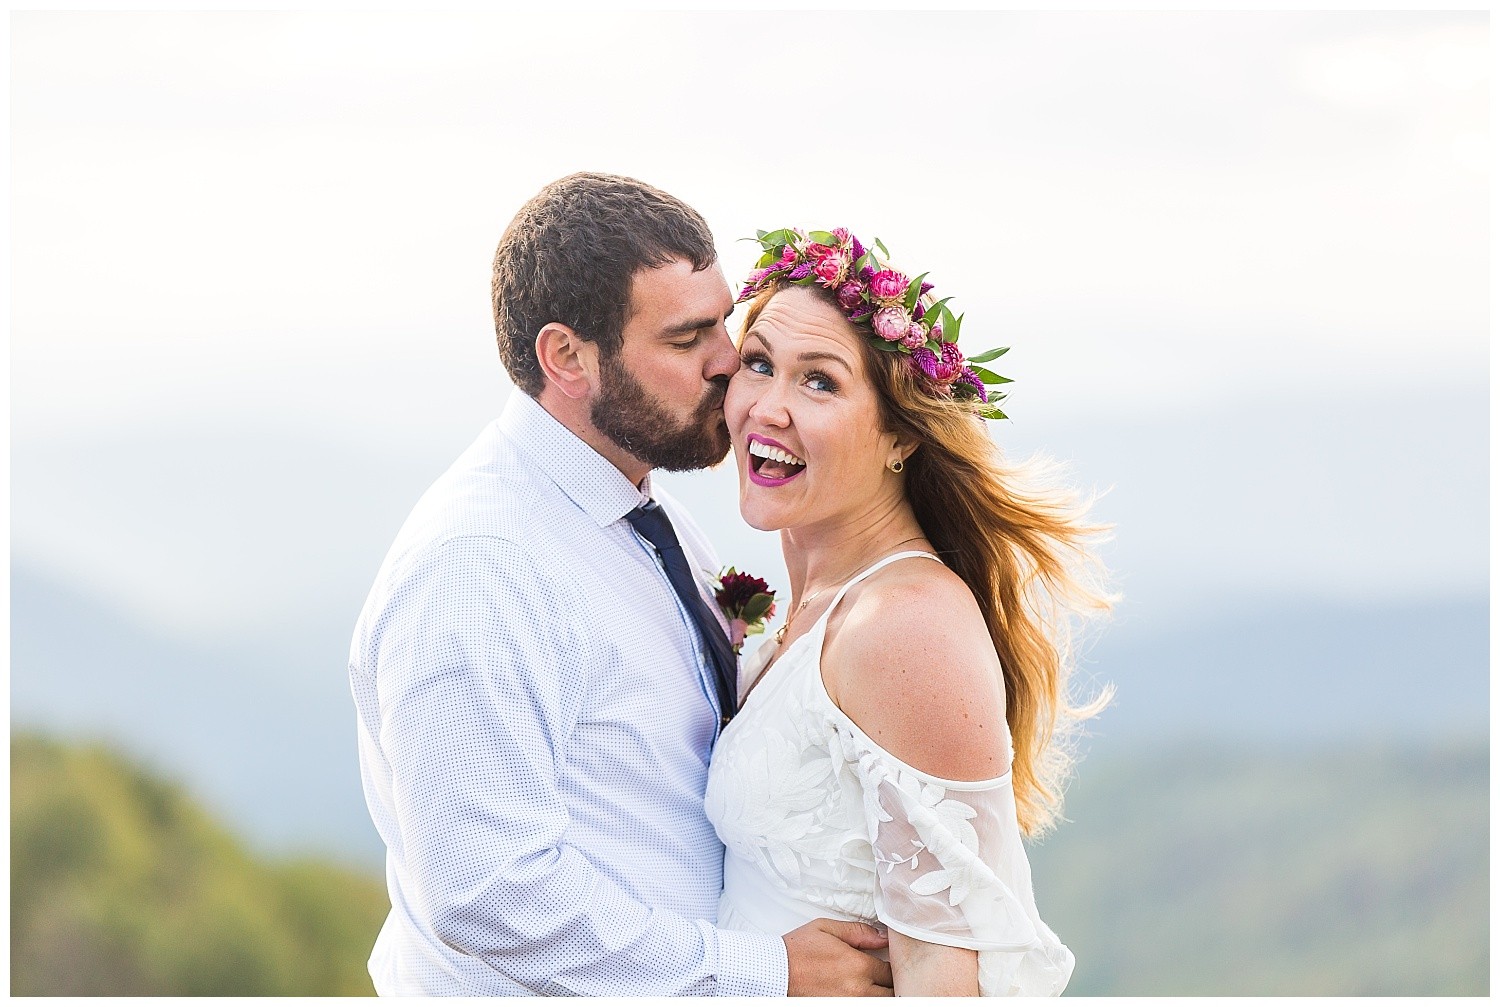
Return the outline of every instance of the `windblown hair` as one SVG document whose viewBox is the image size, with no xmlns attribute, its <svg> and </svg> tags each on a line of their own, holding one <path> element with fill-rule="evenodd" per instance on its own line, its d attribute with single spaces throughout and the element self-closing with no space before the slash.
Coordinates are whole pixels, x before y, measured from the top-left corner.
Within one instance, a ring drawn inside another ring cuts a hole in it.
<svg viewBox="0 0 1500 1007">
<path fill-rule="evenodd" d="M 1072 639 L 1088 617 L 1108 612 L 1115 599 L 1103 589 L 1104 571 L 1094 547 L 1109 529 L 1087 521 L 1088 503 L 1059 485 L 1054 464 L 1039 458 L 1017 464 L 1006 461 L 971 404 L 934 396 L 920 385 L 904 354 L 876 350 L 868 323 L 850 323 L 868 337 L 859 341 L 877 393 L 883 430 L 904 435 L 920 445 L 905 462 L 904 490 L 920 526 L 948 567 L 964 580 L 980 607 L 1003 671 L 1007 720 L 1013 745 L 1012 780 L 1021 830 L 1030 837 L 1046 833 L 1060 814 L 1063 788 L 1072 770 L 1071 729 L 1099 712 L 1113 697 L 1108 687 L 1087 703 L 1075 705 L 1068 684 L 1074 661 Z M 747 330 L 783 284 L 765 290 L 750 303 L 743 325 Z M 811 285 L 808 289 L 836 305 L 831 293 Z"/>
<path fill-rule="evenodd" d="M 598 343 L 602 358 L 611 359 L 620 349 L 634 275 L 639 269 L 660 267 L 678 256 L 690 262 L 698 271 L 718 260 L 712 236 L 701 215 L 679 199 L 633 178 L 581 171 L 548 184 L 519 210 L 502 235 L 495 255 L 492 282 L 493 307 L 499 353 L 516 387 L 536 398 L 546 383 L 534 350 L 539 330 L 552 321 L 569 326 L 584 339 Z"/>
</svg>

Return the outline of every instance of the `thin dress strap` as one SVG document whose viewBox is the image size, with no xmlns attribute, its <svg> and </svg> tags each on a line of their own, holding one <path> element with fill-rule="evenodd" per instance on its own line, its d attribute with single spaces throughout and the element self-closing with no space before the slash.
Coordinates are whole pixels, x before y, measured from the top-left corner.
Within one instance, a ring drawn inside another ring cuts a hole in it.
<svg viewBox="0 0 1500 1007">
<path fill-rule="evenodd" d="M 842 586 L 820 618 L 819 623 L 824 625 L 845 595 L 853 586 L 890 564 L 902 559 L 919 556 L 942 562 L 938 556 L 929 552 L 917 550 L 910 550 L 886 556 L 857 574 Z"/>
</svg>

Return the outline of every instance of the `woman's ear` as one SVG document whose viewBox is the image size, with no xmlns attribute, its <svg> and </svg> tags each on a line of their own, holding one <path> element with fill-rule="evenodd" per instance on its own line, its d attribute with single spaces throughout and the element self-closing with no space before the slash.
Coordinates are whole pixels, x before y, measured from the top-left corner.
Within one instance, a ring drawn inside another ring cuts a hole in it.
<svg viewBox="0 0 1500 1007">
<path fill-rule="evenodd" d="M 894 463 L 899 461 L 904 466 L 905 462 L 916 452 L 920 445 L 916 439 L 900 434 L 888 434 L 885 461 L 888 468 Z"/>
<path fill-rule="evenodd" d="M 568 326 L 555 322 L 549 322 L 540 330 L 535 343 L 535 353 L 546 380 L 569 399 L 587 399 L 597 390 L 599 381 L 598 350 L 596 343 L 584 339 Z"/>
</svg>

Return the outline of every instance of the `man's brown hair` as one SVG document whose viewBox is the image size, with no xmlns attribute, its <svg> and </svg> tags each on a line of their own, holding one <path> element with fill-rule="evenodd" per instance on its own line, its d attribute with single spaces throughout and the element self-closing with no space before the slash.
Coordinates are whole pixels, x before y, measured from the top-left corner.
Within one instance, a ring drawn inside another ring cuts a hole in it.
<svg viewBox="0 0 1500 1007">
<path fill-rule="evenodd" d="M 609 359 L 620 351 L 634 273 L 641 269 L 658 267 L 680 257 L 700 270 L 713 264 L 717 257 L 710 231 L 702 217 L 682 201 L 645 183 L 624 176 L 579 172 L 550 183 L 520 209 L 502 236 L 493 262 L 492 297 L 499 353 L 515 385 L 536 398 L 546 383 L 535 354 L 535 338 L 548 322 L 562 323 L 599 347 L 602 358 Z"/>
</svg>

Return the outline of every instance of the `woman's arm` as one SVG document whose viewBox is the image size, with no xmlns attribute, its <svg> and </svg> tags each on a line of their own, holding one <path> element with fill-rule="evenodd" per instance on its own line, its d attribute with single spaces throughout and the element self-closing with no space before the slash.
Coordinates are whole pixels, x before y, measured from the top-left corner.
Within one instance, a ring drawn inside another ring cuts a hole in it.
<svg viewBox="0 0 1500 1007">
<path fill-rule="evenodd" d="M 925 942 L 891 930 L 889 934 L 889 949 L 896 996 L 978 996 L 978 957 L 976 951 Z"/>
<path fill-rule="evenodd" d="M 1008 771 L 1008 741 L 1001 670 L 979 608 L 962 580 L 937 564 L 912 560 L 866 581 L 836 630 L 831 626 L 823 661 L 826 686 L 835 702 L 877 745 L 911 767 L 945 780 L 993 780 Z M 909 937 L 891 928 L 889 950 L 896 995 L 979 996 L 977 951 Z M 950 915 L 947 889 L 926 896 L 935 917 Z M 899 853 L 910 853 L 909 842 L 890 842 Z M 930 853 L 923 862 L 924 871 L 938 868 Z M 893 805 L 886 810 L 900 819 L 902 813 Z M 877 834 L 891 827 L 874 825 Z M 904 921 L 926 928 L 914 918 Z M 950 795 L 963 800 L 962 790 Z"/>
</svg>

